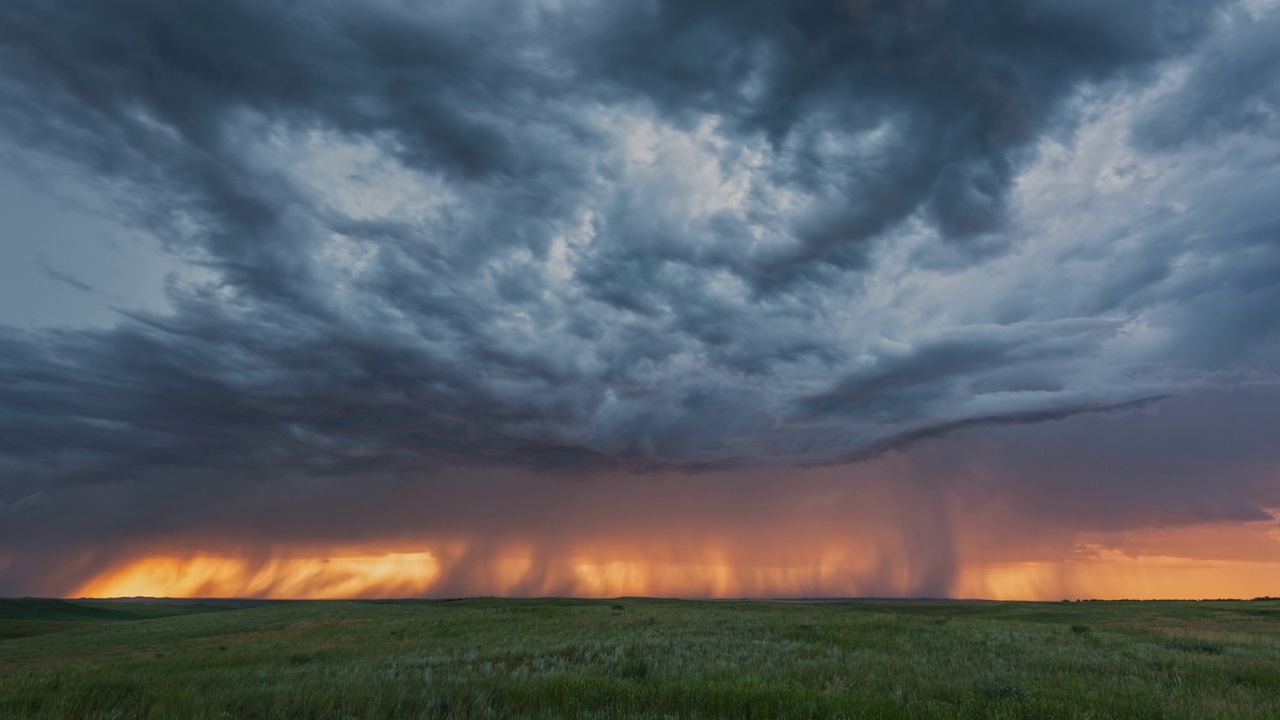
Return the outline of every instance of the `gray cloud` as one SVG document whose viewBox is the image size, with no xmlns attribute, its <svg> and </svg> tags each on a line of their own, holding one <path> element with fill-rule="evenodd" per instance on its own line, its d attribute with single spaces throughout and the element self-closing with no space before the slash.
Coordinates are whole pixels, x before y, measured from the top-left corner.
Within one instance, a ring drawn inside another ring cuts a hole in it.
<svg viewBox="0 0 1280 720">
<path fill-rule="evenodd" d="M 1191 141 L 1211 141 L 1224 136 L 1242 132 L 1274 135 L 1280 110 L 1280 52 L 1272 40 L 1280 27 L 1280 19 L 1273 11 L 1256 17 L 1239 8 L 1227 20 L 1231 32 L 1220 33 L 1198 50 L 1193 60 L 1187 64 L 1177 89 L 1152 106 L 1136 129 L 1136 140 L 1154 148 L 1170 148 Z"/>
<path fill-rule="evenodd" d="M 976 426 L 1039 422 L 1275 377 L 1280 276 L 1274 32 L 1276 11 L 1251 19 L 1234 3 L 1013 1 L 568 3 L 224 3 L 210 7 L 146 0 L 17 2 L 0 7 L 0 128 L 7 143 L 73 163 L 131 224 L 207 275 L 169 285 L 170 311 L 128 311 L 109 329 L 0 329 L 0 501 L 12 504 L 50 489 L 136 484 L 245 492 L 276 477 L 350 481 L 429 474 L 453 465 L 511 466 L 572 472 L 669 471 L 841 463 Z M 1256 515 L 1253 507 L 1206 504 L 1207 513 Z"/>
<path fill-rule="evenodd" d="M 95 288 L 64 269 L 50 263 L 45 258 L 41 265 L 43 272 L 51 279 L 69 286 L 84 293 L 92 293 L 96 292 Z"/>
</svg>

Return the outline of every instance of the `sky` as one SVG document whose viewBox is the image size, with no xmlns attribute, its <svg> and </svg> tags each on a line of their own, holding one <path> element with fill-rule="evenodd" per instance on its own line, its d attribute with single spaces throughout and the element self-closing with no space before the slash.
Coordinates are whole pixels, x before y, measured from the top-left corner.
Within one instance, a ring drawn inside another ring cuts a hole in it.
<svg viewBox="0 0 1280 720">
<path fill-rule="evenodd" d="M 0 5 L 0 596 L 452 597 L 470 595 L 889 596 L 1027 599 L 1280 596 L 1280 42 L 1280 4 L 1274 0 L 345 0 L 176 3 L 165 0 L 10 0 Z"/>
</svg>

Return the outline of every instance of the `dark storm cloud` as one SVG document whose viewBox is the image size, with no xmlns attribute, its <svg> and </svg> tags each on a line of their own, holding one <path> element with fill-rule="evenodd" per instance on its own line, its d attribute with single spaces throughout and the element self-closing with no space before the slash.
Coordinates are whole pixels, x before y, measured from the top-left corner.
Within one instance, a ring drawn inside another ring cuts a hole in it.
<svg viewBox="0 0 1280 720">
<path fill-rule="evenodd" d="M 124 214 L 210 277 L 171 285 L 172 313 L 129 312 L 113 329 L 0 331 L 0 513 L 27 513 L 24 497 L 105 483 L 212 485 L 234 495 L 281 477 L 360 479 L 469 463 L 589 470 L 839 462 L 977 424 L 1041 421 L 1229 384 L 1273 372 L 1280 272 L 1274 42 L 1275 12 L 1256 20 L 1234 3 L 1006 1 L 504 3 L 15 1 L 0 6 L 0 123 L 7 142 L 74 162 Z"/>
<path fill-rule="evenodd" d="M 831 201 L 824 214 L 799 229 L 803 247 L 789 262 L 847 258 L 847 245 L 870 239 L 893 223 L 922 208 L 944 236 L 963 238 L 998 228 L 1017 151 L 1053 118 L 1058 103 L 1078 84 L 1140 71 L 1146 63 L 1179 53 L 1203 33 L 1213 5 L 1132 2 L 1119 9 L 1109 3 L 904 1 L 804 2 L 803 3 L 698 1 L 627 5 L 611 13 L 604 32 L 590 48 L 591 56 L 605 59 L 608 81 L 642 93 L 674 117 L 701 111 L 719 114 L 738 132 L 762 131 L 772 144 L 788 149 L 788 162 L 778 169 L 805 191 Z M 898 136 L 853 167 L 849 157 L 831 156 L 822 146 L 824 134 L 870 130 L 888 122 L 902 129 Z"/>
<path fill-rule="evenodd" d="M 1179 88 L 1151 108 L 1143 122 L 1136 128 L 1139 141 L 1160 148 L 1168 148 L 1191 140 L 1210 141 L 1221 136 L 1241 132 L 1273 134 L 1277 131 L 1277 115 L 1280 111 L 1280 51 L 1273 39 L 1280 30 L 1280 17 L 1273 12 L 1260 18 L 1237 17 L 1238 32 L 1218 36 L 1200 51 L 1203 57 L 1189 67 Z"/>
</svg>

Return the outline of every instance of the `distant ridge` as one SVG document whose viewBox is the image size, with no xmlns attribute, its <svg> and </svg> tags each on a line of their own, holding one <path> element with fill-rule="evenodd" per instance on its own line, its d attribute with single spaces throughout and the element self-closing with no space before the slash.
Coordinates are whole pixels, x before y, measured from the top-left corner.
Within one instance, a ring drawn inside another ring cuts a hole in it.
<svg viewBox="0 0 1280 720">
<path fill-rule="evenodd" d="M 0 620 L 57 621 L 61 620 L 72 621 L 124 619 L 131 613 L 89 604 L 57 599 L 35 598 L 22 598 L 20 599 L 0 599 Z"/>
<path fill-rule="evenodd" d="M 294 599 L 219 598 L 181 598 L 138 596 L 130 597 L 94 598 L 77 598 L 70 602 L 85 602 L 119 604 L 172 605 L 190 606 L 195 605 L 201 605 L 219 609 L 231 609 L 301 601 Z"/>
<path fill-rule="evenodd" d="M 233 606 L 202 600 L 167 600 L 163 599 L 137 600 L 60 599 L 24 597 L 8 599 L 0 598 L 0 620 L 43 622 L 128 621 L 176 615 L 184 615 L 233 609 Z"/>
</svg>

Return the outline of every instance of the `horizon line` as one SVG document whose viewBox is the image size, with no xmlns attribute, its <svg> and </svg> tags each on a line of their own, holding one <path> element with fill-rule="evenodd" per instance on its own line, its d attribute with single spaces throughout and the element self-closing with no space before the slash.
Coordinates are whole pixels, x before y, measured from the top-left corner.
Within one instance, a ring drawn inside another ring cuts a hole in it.
<svg viewBox="0 0 1280 720">
<path fill-rule="evenodd" d="M 591 602 L 626 600 L 648 600 L 724 602 L 943 602 L 966 603 L 1022 603 L 1055 604 L 1086 602 L 1247 602 L 1280 600 L 1280 596 L 1193 598 L 1065 598 L 1057 600 L 1031 599 L 994 599 L 975 597 L 958 598 L 927 596 L 882 596 L 716 597 L 623 595 L 608 597 L 585 597 L 566 595 L 525 596 L 505 595 L 478 595 L 443 597 L 358 597 L 312 598 L 271 598 L 244 596 L 212 596 L 202 597 L 140 596 L 77 597 L 40 596 L 29 595 L 0 597 L 4 601 L 38 600 L 77 601 L 166 601 L 184 603 L 213 602 L 247 602 L 264 603 L 287 602 L 454 602 L 473 600 L 573 600 Z"/>
</svg>

